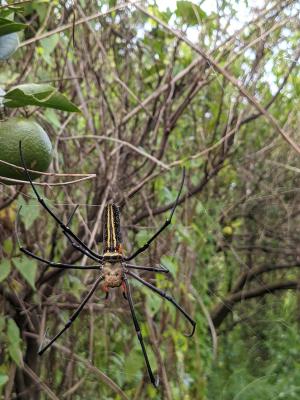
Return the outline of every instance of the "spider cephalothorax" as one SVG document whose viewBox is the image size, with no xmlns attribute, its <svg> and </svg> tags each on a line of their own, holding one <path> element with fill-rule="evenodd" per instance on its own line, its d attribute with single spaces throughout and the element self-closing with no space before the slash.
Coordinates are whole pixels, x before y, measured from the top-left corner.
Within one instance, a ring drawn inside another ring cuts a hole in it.
<svg viewBox="0 0 300 400">
<path fill-rule="evenodd" d="M 103 283 L 102 289 L 106 292 L 108 297 L 109 288 L 113 288 L 122 286 L 123 293 L 125 298 L 128 302 L 135 329 L 140 342 L 148 373 L 152 383 L 156 388 L 159 380 L 155 378 L 151 368 L 143 338 L 135 312 L 128 277 L 133 278 L 159 295 L 173 304 L 185 317 L 192 324 L 192 332 L 186 336 L 191 336 L 194 334 L 196 323 L 188 314 L 171 296 L 154 285 L 141 278 L 131 270 L 150 271 L 161 273 L 166 273 L 170 272 L 164 266 L 154 267 L 145 267 L 127 263 L 139 254 L 145 251 L 158 236 L 170 223 L 179 199 L 183 186 L 185 174 L 184 169 L 181 185 L 169 217 L 157 232 L 155 232 L 145 244 L 129 256 L 125 257 L 122 250 L 122 242 L 120 222 L 120 215 L 118 206 L 114 204 L 109 204 L 104 208 L 103 229 L 103 255 L 99 254 L 86 245 L 78 236 L 73 233 L 69 226 L 77 208 L 76 207 L 66 224 L 56 216 L 40 196 L 34 185 L 24 162 L 20 141 L 20 154 L 22 162 L 27 178 L 30 183 L 38 201 L 59 225 L 67 239 L 73 247 L 87 257 L 97 262 L 97 265 L 78 265 L 53 262 L 36 255 L 31 251 L 21 246 L 17 233 L 18 240 L 21 251 L 31 257 L 54 268 L 69 269 L 97 270 L 100 274 L 96 279 L 91 289 L 65 325 L 46 345 L 41 344 L 38 354 L 43 354 L 71 325 L 78 316 L 101 282 Z M 17 225 L 16 232 L 18 232 Z"/>
</svg>

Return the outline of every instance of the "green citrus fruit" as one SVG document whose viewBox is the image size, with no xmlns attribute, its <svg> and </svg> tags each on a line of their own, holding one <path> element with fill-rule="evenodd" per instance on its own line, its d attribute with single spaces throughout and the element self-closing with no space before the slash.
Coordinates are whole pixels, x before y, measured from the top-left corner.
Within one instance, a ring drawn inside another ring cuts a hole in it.
<svg viewBox="0 0 300 400">
<path fill-rule="evenodd" d="M 48 135 L 40 125 L 32 119 L 19 118 L 11 118 L 5 121 L 0 121 L 0 160 L 2 160 L 18 166 L 22 166 L 19 148 L 19 143 L 21 140 L 22 152 L 27 168 L 43 172 L 47 171 L 52 159 L 52 146 Z M 25 173 L 23 171 L 11 166 L 6 165 L 0 161 L 0 176 L 22 180 L 27 180 Z M 31 174 L 32 179 L 36 178 L 41 174 Z M 8 184 L 14 184 L 14 182 L 4 181 Z"/>
<path fill-rule="evenodd" d="M 0 61 L 4 61 L 8 59 L 17 49 L 19 45 L 19 41 L 17 33 L 14 32 L 9 34 L 1 36 L 0 37 Z"/>
</svg>

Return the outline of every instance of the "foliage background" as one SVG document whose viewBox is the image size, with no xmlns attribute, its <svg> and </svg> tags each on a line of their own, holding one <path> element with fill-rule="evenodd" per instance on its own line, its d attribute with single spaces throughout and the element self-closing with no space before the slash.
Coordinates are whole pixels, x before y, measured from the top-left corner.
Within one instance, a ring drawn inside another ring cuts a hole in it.
<svg viewBox="0 0 300 400">
<path fill-rule="evenodd" d="M 0 308 L 0 392 L 3 399 L 218 399 L 222 400 L 279 399 L 298 399 L 300 395 L 299 312 L 299 155 L 296 146 L 283 139 L 282 132 L 299 143 L 299 3 L 295 1 L 267 1 L 254 8 L 246 2 L 219 0 L 214 9 L 204 4 L 178 0 L 175 10 L 158 8 L 154 1 L 132 5 L 119 1 L 67 1 L 26 2 L 14 18 L 29 25 L 20 35 L 20 48 L 8 62 L 1 64 L 0 79 L 2 88 L 6 90 L 19 83 L 50 83 L 81 108 L 81 114 L 34 107 L 4 110 L 7 118 L 14 115 L 34 116 L 50 135 L 55 151 L 51 171 L 70 173 L 96 173 L 98 178 L 70 185 L 39 187 L 40 192 L 65 222 L 76 204 L 80 205 L 72 222 L 72 229 L 88 244 L 101 251 L 101 222 L 103 205 L 111 200 L 123 203 L 122 218 L 125 247 L 128 254 L 140 245 L 166 218 L 176 196 L 183 164 L 187 170 L 187 178 L 173 224 L 137 263 L 143 265 L 165 264 L 171 271 L 169 276 L 143 274 L 145 278 L 171 293 L 197 320 L 197 331 L 191 340 L 182 336 L 187 327 L 173 308 L 132 281 L 134 299 L 152 364 L 159 373 L 161 384 L 157 392 L 149 383 L 139 344 L 135 335 L 127 303 L 116 289 L 106 302 L 100 289 L 71 329 L 41 359 L 35 354 L 47 327 L 50 337 L 61 327 L 95 279 L 95 273 L 53 270 L 19 253 L 15 237 L 16 210 L 22 205 L 20 233 L 24 246 L 48 259 L 65 262 L 88 263 L 67 242 L 55 223 L 37 203 L 29 186 L 10 186 L 0 183 Z M 44 182 L 57 182 L 58 177 L 48 177 Z M 259 107 L 248 101 L 253 95 Z M 241 6 L 247 17 L 241 17 Z"/>
</svg>

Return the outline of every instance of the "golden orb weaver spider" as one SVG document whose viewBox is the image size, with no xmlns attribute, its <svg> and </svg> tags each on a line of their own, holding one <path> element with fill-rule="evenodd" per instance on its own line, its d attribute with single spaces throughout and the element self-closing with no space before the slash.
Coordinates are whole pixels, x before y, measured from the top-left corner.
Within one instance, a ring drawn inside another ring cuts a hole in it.
<svg viewBox="0 0 300 400">
<path fill-rule="evenodd" d="M 20 156 L 25 173 L 28 180 L 38 201 L 42 206 L 60 226 L 64 234 L 73 247 L 89 258 L 97 262 L 97 265 L 90 265 L 86 266 L 52 262 L 36 255 L 33 252 L 21 246 L 18 235 L 18 228 L 16 225 L 16 231 L 18 243 L 20 251 L 33 258 L 54 268 L 67 269 L 99 270 L 100 274 L 94 283 L 91 289 L 88 293 L 65 325 L 45 346 L 41 345 L 38 354 L 41 355 L 69 328 L 78 316 L 97 288 L 101 281 L 104 283 L 103 288 L 108 297 L 109 289 L 122 286 L 123 291 L 123 295 L 128 302 L 133 322 L 137 336 L 141 346 L 147 369 L 152 384 L 156 387 L 158 386 L 158 378 L 155 378 L 151 368 L 143 338 L 135 312 L 129 283 L 128 276 L 140 282 L 151 290 L 170 302 L 182 313 L 192 326 L 192 332 L 185 336 L 192 337 L 195 331 L 196 323 L 188 314 L 170 295 L 143 279 L 132 271 L 133 269 L 163 273 L 169 273 L 168 269 L 162 266 L 157 268 L 151 267 L 138 266 L 128 263 L 138 255 L 146 250 L 150 245 L 163 231 L 171 222 L 173 215 L 178 204 L 179 198 L 183 187 L 185 176 L 185 170 L 183 169 L 182 179 L 178 193 L 168 218 L 165 222 L 150 238 L 144 245 L 135 251 L 132 255 L 125 257 L 122 248 L 122 242 L 119 207 L 115 204 L 107 204 L 104 210 L 103 229 L 103 254 L 101 255 L 95 252 L 81 241 L 72 231 L 69 227 L 70 222 L 76 210 L 76 207 L 66 224 L 61 221 L 40 196 L 31 178 L 23 156 L 21 142 L 19 144 Z"/>
</svg>

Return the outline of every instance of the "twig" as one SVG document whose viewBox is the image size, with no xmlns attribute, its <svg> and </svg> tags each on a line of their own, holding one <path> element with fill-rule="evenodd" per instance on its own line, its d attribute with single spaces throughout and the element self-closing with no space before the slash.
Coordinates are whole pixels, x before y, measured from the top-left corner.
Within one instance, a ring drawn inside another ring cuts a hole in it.
<svg viewBox="0 0 300 400">
<path fill-rule="evenodd" d="M 55 400 L 59 400 L 59 399 L 49 387 L 43 382 L 40 379 L 35 373 L 28 365 L 24 363 L 22 367 L 26 374 L 30 376 L 32 380 L 36 382 L 47 395 L 50 399 Z"/>
<path fill-rule="evenodd" d="M 218 344 L 218 340 L 216 330 L 213 322 L 208 310 L 203 301 L 201 297 L 198 293 L 195 288 L 192 287 L 192 292 L 194 297 L 195 297 L 201 308 L 203 313 L 205 316 L 210 329 L 212 339 L 213 349 L 213 359 L 216 360 L 217 354 Z"/>
<path fill-rule="evenodd" d="M 64 141 L 68 140 L 89 139 L 106 140 L 115 142 L 120 143 L 132 149 L 139 154 L 149 159 L 161 167 L 167 170 L 170 170 L 170 167 L 159 160 L 153 156 L 149 154 L 144 150 L 137 147 L 130 143 L 117 138 L 109 137 L 101 135 L 85 135 L 81 136 L 72 136 L 58 139 Z"/>
<path fill-rule="evenodd" d="M 128 3 L 124 3 L 117 6 L 111 8 L 105 12 L 97 12 L 97 13 L 87 17 L 79 19 L 78 21 L 72 22 L 64 25 L 53 30 L 40 35 L 37 37 L 32 38 L 27 40 L 20 43 L 19 47 L 23 47 L 35 42 L 41 40 L 50 36 L 54 34 L 59 33 L 63 31 L 73 27 L 84 23 L 100 17 L 108 15 L 115 11 L 122 9 L 134 4 L 136 2 L 132 2 Z"/>
<path fill-rule="evenodd" d="M 92 179 L 96 177 L 96 174 L 91 174 L 83 178 L 72 180 L 74 181 L 70 181 L 59 183 L 47 183 L 35 182 L 35 185 L 46 186 L 63 186 L 72 184 L 90 179 Z M 31 184 L 27 181 L 26 181 L 0 176 L 0 183 L 2 180 L 6 181 L 24 184 Z"/>
<path fill-rule="evenodd" d="M 66 173 L 53 173 L 37 171 L 38 170 L 27 169 L 27 171 L 41 175 L 58 177 L 63 176 L 71 177 L 73 176 L 78 177 L 82 176 L 82 177 L 94 175 L 96 174 L 88 174 Z M 16 169 L 20 170 L 25 171 L 24 167 L 13 164 L 3 160 L 0 160 L 0 163 L 10 166 L 14 167 Z"/>
</svg>

